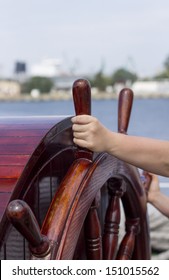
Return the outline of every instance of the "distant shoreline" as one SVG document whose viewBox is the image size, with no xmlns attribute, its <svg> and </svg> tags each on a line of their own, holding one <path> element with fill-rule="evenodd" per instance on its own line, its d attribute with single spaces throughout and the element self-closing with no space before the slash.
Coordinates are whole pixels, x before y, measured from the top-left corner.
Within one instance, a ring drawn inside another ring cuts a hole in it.
<svg viewBox="0 0 169 280">
<path fill-rule="evenodd" d="M 0 96 L 0 102 L 6 102 L 25 101 L 49 101 L 72 100 L 73 98 L 71 93 L 69 92 L 59 92 L 55 94 L 49 94 L 51 93 L 45 94 L 41 94 L 41 95 L 37 97 L 33 97 L 29 94 L 23 94 L 16 96 L 10 97 L 12 96 Z M 168 99 L 169 97 L 169 93 L 167 94 L 160 94 L 148 93 L 146 94 L 134 94 L 134 98 L 137 99 L 157 99 L 161 98 Z M 94 94 L 92 94 L 92 100 L 105 100 L 118 99 L 118 94 L 113 93 L 109 93 L 101 92 L 100 93 Z"/>
</svg>

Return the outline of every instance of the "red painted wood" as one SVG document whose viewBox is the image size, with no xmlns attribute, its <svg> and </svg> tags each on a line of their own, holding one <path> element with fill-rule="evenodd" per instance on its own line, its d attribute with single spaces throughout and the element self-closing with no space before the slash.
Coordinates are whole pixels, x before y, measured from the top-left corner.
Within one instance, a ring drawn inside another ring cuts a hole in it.
<svg viewBox="0 0 169 280">
<path fill-rule="evenodd" d="M 0 193 L 0 221 L 8 204 L 11 194 L 12 193 L 7 192 L 5 193 Z"/>
<path fill-rule="evenodd" d="M 1 197 L 0 201 L 1 201 L 0 207 L 3 208 L 5 205 L 6 207 L 7 200 L 10 194 L 11 193 L 0 193 L 0 199 Z"/>
<path fill-rule="evenodd" d="M 22 124 L 18 123 L 20 124 L 15 124 L 17 125 L 17 129 L 20 130 L 28 130 L 37 129 L 37 125 L 38 125 L 38 129 L 49 129 L 51 126 L 51 124 L 46 124 L 48 123 L 44 124 L 40 123 L 41 124 L 36 124 L 32 123 L 32 124 L 29 123 L 25 125 L 24 123 Z M 14 124 L 0 124 L 0 130 L 13 130 L 14 128 Z"/>
<path fill-rule="evenodd" d="M 16 135 L 19 137 L 23 137 L 27 136 L 25 137 L 38 136 L 42 138 L 46 133 L 47 133 L 48 129 L 38 129 L 38 126 L 37 129 L 22 130 L 17 128 L 17 125 L 15 129 L 14 128 L 9 130 L 8 129 L 0 130 L 0 137 L 16 137 Z"/>
<path fill-rule="evenodd" d="M 14 146 L 14 144 L 17 145 L 25 145 L 29 143 L 30 144 L 37 145 L 39 142 L 39 138 L 41 137 L 35 137 L 37 136 L 31 137 L 32 136 L 28 137 L 23 137 L 15 136 L 11 138 L 12 137 L 2 137 L 1 135 L 0 140 L 0 144 L 2 147 L 7 145 L 11 145 L 12 142 Z"/>
<path fill-rule="evenodd" d="M 14 165 L 10 166 L 9 164 L 8 168 L 5 166 L 0 166 L 0 177 L 3 178 L 1 177 L 6 178 L 15 178 L 17 179 L 19 177 L 23 170 L 25 166 L 12 166 Z"/>
<path fill-rule="evenodd" d="M 25 145 L 19 145 L 11 143 L 13 144 L 9 145 L 3 146 L 5 145 L 0 146 L 0 155 L 29 155 L 33 152 L 36 147 L 36 145 L 30 144 L 29 143 Z"/>
<path fill-rule="evenodd" d="M 50 130 L 63 120 L 66 117 L 62 116 L 57 117 L 41 117 L 43 118 L 36 117 L 26 118 L 22 117 L 4 118 L 0 118 L 0 181 L 1 185 L 0 188 L 0 192 L 1 198 L 5 196 L 5 204 L 0 202 L 1 212 L 1 217 L 3 216 L 7 202 L 9 201 L 12 195 L 14 195 L 13 190 L 16 194 L 16 186 L 20 180 L 24 169 L 28 173 L 36 157 L 40 155 L 40 151 L 44 152 L 43 151 L 45 147 L 45 140 L 47 144 L 48 142 L 45 137 L 48 137 L 48 133 L 50 133 Z M 41 145 L 41 148 L 37 154 L 38 155 L 33 157 L 32 162 L 26 170 L 25 168 L 29 161 L 34 151 L 38 150 L 39 144 Z M 21 181 L 21 186 L 18 186 L 18 190 L 22 188 L 22 179 Z"/>
<path fill-rule="evenodd" d="M 1 155 L 0 158 L 0 166 L 17 166 L 19 165 L 24 166 L 30 157 L 30 155 Z"/>
<path fill-rule="evenodd" d="M 69 116 L 59 116 L 56 114 L 57 115 L 47 116 L 16 116 L 8 117 L 9 116 L 2 117 L 1 115 L 0 120 L 0 124 L 11 125 L 11 124 L 15 125 L 22 124 L 26 125 L 29 124 L 31 125 L 34 124 L 38 126 L 40 124 L 49 124 L 54 125 L 52 124 L 56 123 L 56 118 L 58 123 L 58 119 L 60 118 L 60 120 L 65 118 Z"/>
<path fill-rule="evenodd" d="M 11 192 L 13 191 L 13 187 L 16 183 L 17 182 L 17 178 L 4 178 L 2 179 L 1 177 L 0 182 L 0 193 L 4 192 L 9 193 L 7 192 Z"/>
</svg>

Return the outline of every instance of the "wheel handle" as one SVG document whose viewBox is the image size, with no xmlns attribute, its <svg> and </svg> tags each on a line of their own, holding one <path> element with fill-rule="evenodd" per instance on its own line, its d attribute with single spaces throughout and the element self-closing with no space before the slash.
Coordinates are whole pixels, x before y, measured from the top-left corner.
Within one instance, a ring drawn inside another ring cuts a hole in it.
<svg viewBox="0 0 169 280">
<path fill-rule="evenodd" d="M 74 106 L 76 115 L 91 115 L 91 89 L 89 81 L 88 81 L 84 79 L 77 79 L 73 84 L 72 90 L 73 94 Z M 88 159 L 92 160 L 92 156 L 93 154 L 90 150 L 83 148 L 78 147 L 77 155 L 76 156 L 77 158 L 84 157 Z"/>
<path fill-rule="evenodd" d="M 124 89 L 123 88 L 119 94 L 118 109 L 118 132 L 126 134 L 127 132 L 129 122 L 132 108 L 133 100 L 133 92 L 131 89 L 125 88 Z"/>
<path fill-rule="evenodd" d="M 31 209 L 28 205 L 27 203 L 22 200 L 12 200 L 8 205 L 6 213 L 8 218 L 15 228 L 26 238 L 29 243 L 30 250 L 34 255 L 39 256 L 46 255 L 49 251 L 49 241 L 47 237 L 41 234 L 39 226 L 37 221 Z"/>
</svg>

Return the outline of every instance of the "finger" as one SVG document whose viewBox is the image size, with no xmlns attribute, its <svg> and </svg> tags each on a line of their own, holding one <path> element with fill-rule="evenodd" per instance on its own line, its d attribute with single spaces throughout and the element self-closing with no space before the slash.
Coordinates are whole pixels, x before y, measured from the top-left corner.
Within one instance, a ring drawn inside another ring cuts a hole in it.
<svg viewBox="0 0 169 280">
<path fill-rule="evenodd" d="M 74 145 L 75 143 L 78 147 L 79 146 L 83 148 L 87 148 L 86 145 L 86 141 L 81 139 L 73 138 Z"/>
<path fill-rule="evenodd" d="M 84 139 L 84 141 L 87 137 L 86 133 L 84 132 L 73 132 L 74 139 L 75 138 L 80 139 Z"/>
<path fill-rule="evenodd" d="M 153 181 L 157 183 L 158 181 L 159 183 L 159 179 L 158 175 L 154 174 L 151 174 L 152 178 Z"/>
<path fill-rule="evenodd" d="M 73 124 L 72 128 L 74 132 L 84 132 L 88 130 L 88 125 L 85 125 Z"/>
<path fill-rule="evenodd" d="M 143 175 L 145 176 L 145 181 L 143 185 L 146 191 L 148 192 L 149 190 L 152 179 L 152 175 L 146 171 L 143 171 Z"/>
<path fill-rule="evenodd" d="M 72 123 L 81 124 L 86 124 L 91 122 L 93 118 L 92 116 L 88 115 L 79 115 L 77 116 L 76 116 L 72 118 L 71 119 Z"/>
</svg>

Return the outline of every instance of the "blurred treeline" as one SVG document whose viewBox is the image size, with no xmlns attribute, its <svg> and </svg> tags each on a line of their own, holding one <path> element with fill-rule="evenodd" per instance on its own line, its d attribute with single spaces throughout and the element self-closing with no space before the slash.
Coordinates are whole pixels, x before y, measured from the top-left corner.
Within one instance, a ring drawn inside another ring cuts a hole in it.
<svg viewBox="0 0 169 280">
<path fill-rule="evenodd" d="M 137 74 L 137 73 L 132 72 L 125 68 L 120 68 L 116 70 L 111 74 L 109 75 L 104 73 L 104 69 L 101 68 L 98 72 L 93 75 L 86 77 L 90 82 L 92 87 L 96 88 L 100 91 L 104 91 L 108 86 L 112 86 L 112 87 L 116 84 L 124 84 L 124 85 L 129 81 L 131 84 L 136 81 L 140 79 Z M 36 88 L 37 89 L 42 93 L 46 93 L 51 91 L 51 89 L 55 87 L 55 85 L 54 80 L 46 77 L 41 77 L 37 76 L 35 77 L 31 77 L 21 84 L 21 91 L 24 92 L 31 92 L 31 90 Z M 147 77 L 141 79 L 143 80 L 156 80 L 169 79 L 169 55 L 164 62 L 162 71 L 152 77 Z"/>
</svg>

